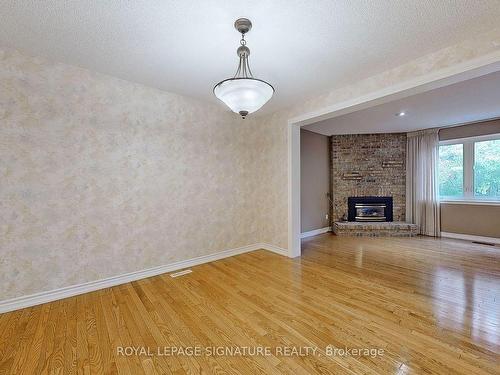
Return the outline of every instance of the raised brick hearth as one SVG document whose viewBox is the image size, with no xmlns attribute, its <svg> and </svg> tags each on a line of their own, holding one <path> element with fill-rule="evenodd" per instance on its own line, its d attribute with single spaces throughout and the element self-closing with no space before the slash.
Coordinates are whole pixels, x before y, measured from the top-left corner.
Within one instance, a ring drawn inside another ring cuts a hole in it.
<svg viewBox="0 0 500 375">
<path fill-rule="evenodd" d="M 404 222 L 334 222 L 333 231 L 336 235 L 341 236 L 368 237 L 412 237 L 417 235 L 418 229 L 418 225 Z"/>
</svg>

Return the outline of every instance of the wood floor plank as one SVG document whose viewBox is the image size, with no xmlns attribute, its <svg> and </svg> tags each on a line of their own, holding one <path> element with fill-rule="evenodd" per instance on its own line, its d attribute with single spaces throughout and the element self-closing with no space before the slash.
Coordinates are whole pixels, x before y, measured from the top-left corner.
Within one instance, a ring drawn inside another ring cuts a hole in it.
<svg viewBox="0 0 500 375">
<path fill-rule="evenodd" d="M 64 356 L 64 374 L 72 375 L 77 373 L 77 298 L 69 298 L 67 302 L 66 319 L 65 337 L 64 342 L 64 348 L 63 352 Z"/>
<path fill-rule="evenodd" d="M 33 324 L 33 319 L 36 319 L 38 307 L 33 307 L 22 310 L 18 320 L 10 333 L 10 336 L 7 342 L 8 344 L 1 361 L 0 366 L 0 373 L 10 374 L 17 370 L 14 367 L 17 361 L 17 356 L 23 354 L 23 338 L 26 332 Z"/>
<path fill-rule="evenodd" d="M 162 275 L 47 304 L 0 315 L 0 375 L 25 374 L 280 374 L 499 374 L 500 340 L 500 248 L 447 239 L 418 238 L 351 238 L 325 234 L 303 240 L 302 257 L 291 259 L 261 250 L 194 267 L 192 273 L 176 278 Z M 208 348 L 271 348 L 271 355 L 208 355 Z M 382 356 L 328 354 L 332 346 L 338 349 L 383 349 Z M 197 347 L 204 349 L 203 355 L 161 355 L 163 349 Z M 277 351 L 294 347 L 316 347 L 315 355 L 284 355 Z M 151 353 L 119 355 L 118 348 L 143 349 Z"/>
<path fill-rule="evenodd" d="M 97 329 L 96 316 L 95 318 L 94 307 L 97 303 L 98 299 L 98 292 L 94 292 L 83 295 L 85 296 L 85 320 L 86 334 L 88 346 L 88 356 L 90 373 L 95 374 L 105 374 L 105 366 L 110 366 L 113 364 L 103 362 L 103 351 L 109 351 L 109 341 L 103 340 L 101 346 L 99 336 Z"/>
<path fill-rule="evenodd" d="M 19 373 L 24 373 L 29 374 L 34 373 L 37 365 L 37 361 L 40 357 L 45 334 L 45 330 L 50 316 L 50 312 L 53 305 L 49 304 L 46 304 L 38 307 L 40 310 L 40 318 L 36 325 L 36 329 L 31 335 L 32 340 L 29 346 L 26 346 L 27 352 L 20 352 L 16 354 L 16 360 L 20 369 L 19 368 Z"/>
<path fill-rule="evenodd" d="M 12 348 L 9 344 L 9 340 L 13 333 L 15 329 L 17 320 L 18 320 L 22 313 L 21 309 L 16 311 L 7 313 L 1 315 L 0 324 L 0 372 L 4 363 L 3 360 L 7 351 Z"/>
<path fill-rule="evenodd" d="M 57 322 L 55 330 L 53 346 L 50 357 L 48 368 L 48 373 L 64 373 L 64 347 L 66 334 L 67 320 L 68 319 L 67 312 L 67 307 L 70 299 L 65 299 L 59 302 L 61 302 L 60 306 L 58 310 Z"/>
<path fill-rule="evenodd" d="M 86 301 L 86 295 L 82 295 L 75 297 L 77 308 L 76 314 L 77 316 L 76 327 L 77 331 L 76 338 L 76 352 L 77 370 L 77 374 L 81 375 L 90 373 L 90 363 L 88 347 L 87 328 L 87 324 L 85 316 L 86 311 L 85 307 Z"/>
<path fill-rule="evenodd" d="M 42 349 L 38 358 L 32 357 L 29 360 L 36 361 L 36 367 L 35 374 L 48 374 L 49 370 L 50 362 L 54 352 L 56 327 L 58 323 L 58 317 L 62 302 L 63 301 L 56 301 L 51 303 L 50 304 L 50 308 L 49 317 L 44 327 Z"/>
<path fill-rule="evenodd" d="M 116 357 L 127 360 L 127 363 L 132 374 L 143 374 L 145 373 L 140 360 L 139 356 L 132 356 L 126 357 L 119 355 L 117 350 L 118 346 L 122 347 L 138 345 L 130 336 L 125 316 L 115 296 L 115 292 L 119 292 L 120 288 L 119 287 L 106 290 L 105 294 L 106 298 L 102 301 L 105 303 L 108 314 L 107 315 L 112 322 L 116 325 L 118 336 L 116 339 L 117 346 L 112 348 L 112 349 L 116 350 Z"/>
<path fill-rule="evenodd" d="M 117 324 L 117 320 L 113 312 L 111 297 L 111 289 L 103 289 L 100 294 L 100 305 L 104 319 L 105 326 L 109 336 L 110 344 L 110 349 L 115 351 L 114 357 L 118 373 L 126 375 L 132 375 L 128 361 L 124 357 L 120 355 L 116 355 L 117 348 L 122 345 L 122 341 L 120 337 Z"/>
</svg>

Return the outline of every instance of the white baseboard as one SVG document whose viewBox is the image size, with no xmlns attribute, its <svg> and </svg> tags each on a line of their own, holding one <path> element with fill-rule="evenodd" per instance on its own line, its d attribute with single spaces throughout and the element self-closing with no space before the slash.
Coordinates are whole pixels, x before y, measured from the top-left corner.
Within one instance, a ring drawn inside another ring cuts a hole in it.
<svg viewBox="0 0 500 375">
<path fill-rule="evenodd" d="M 485 242 L 489 243 L 500 244 L 500 238 L 470 235 L 457 233 L 445 232 L 441 232 L 441 237 L 471 241 Z"/>
<path fill-rule="evenodd" d="M 250 245 L 223 251 L 213 254 L 198 257 L 165 265 L 98 280 L 44 292 L 14 298 L 2 301 L 0 301 L 0 313 L 4 313 L 49 302 L 102 289 L 170 272 L 190 267 L 257 250 L 264 249 L 281 255 L 288 256 L 288 251 L 273 245 L 262 243 L 258 243 Z"/>
<path fill-rule="evenodd" d="M 261 249 L 267 250 L 278 254 L 284 256 L 289 257 L 289 253 L 288 250 L 274 245 L 263 243 L 261 243 L 257 245 L 259 245 Z"/>
<path fill-rule="evenodd" d="M 332 231 L 331 227 L 326 227 L 302 233 L 301 234 L 301 238 L 305 238 L 321 234 L 326 233 Z"/>
</svg>

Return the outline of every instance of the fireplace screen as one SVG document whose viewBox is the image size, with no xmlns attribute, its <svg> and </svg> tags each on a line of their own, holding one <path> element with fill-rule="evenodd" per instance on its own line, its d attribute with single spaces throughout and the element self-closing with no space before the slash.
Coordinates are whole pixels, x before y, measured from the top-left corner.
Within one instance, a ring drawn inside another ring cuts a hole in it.
<svg viewBox="0 0 500 375">
<path fill-rule="evenodd" d="M 363 203 L 365 204 L 356 203 L 355 206 L 356 213 L 355 220 L 358 221 L 386 221 L 385 210 L 387 205 L 378 203 L 371 204 Z"/>
<path fill-rule="evenodd" d="M 360 196 L 358 197 L 348 197 L 348 221 L 361 221 L 370 222 L 379 221 L 383 222 L 385 221 L 389 222 L 393 221 L 393 197 L 364 196 Z"/>
</svg>

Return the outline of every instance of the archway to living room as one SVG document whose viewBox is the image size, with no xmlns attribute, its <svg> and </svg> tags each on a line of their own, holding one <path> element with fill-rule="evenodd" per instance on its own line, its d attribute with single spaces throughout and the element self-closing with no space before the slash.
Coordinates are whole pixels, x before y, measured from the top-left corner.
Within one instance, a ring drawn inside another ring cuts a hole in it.
<svg viewBox="0 0 500 375">
<path fill-rule="evenodd" d="M 449 127 L 443 134 L 444 138 L 453 137 L 451 127 L 459 125 L 469 125 L 463 132 L 488 138 L 491 134 L 500 133 L 498 122 L 486 122 L 500 117 L 495 100 L 500 94 L 495 87 L 500 87 L 500 62 L 478 63 L 474 67 L 468 66 L 420 79 L 402 86 L 390 87 L 373 94 L 343 103 L 318 113 L 305 115 L 289 121 L 289 248 L 291 256 L 299 256 L 301 252 L 301 238 L 325 232 L 336 225 L 338 230 L 353 230 L 348 221 L 353 219 L 349 214 L 348 197 L 365 196 L 390 197 L 392 201 L 383 203 L 392 206 L 390 214 L 392 218 L 391 230 L 415 232 L 415 228 L 401 223 L 413 224 L 406 217 L 406 134 L 418 130 Z M 460 207 L 455 203 L 446 202 L 440 209 L 444 235 L 453 235 L 457 228 L 450 220 Z M 491 212 L 499 207 L 493 201 L 488 207 L 472 212 L 472 205 L 465 210 L 474 215 L 495 215 Z M 496 234 L 481 227 L 474 236 L 466 233 L 462 235 L 489 239 Z M 364 213 L 384 218 L 384 213 L 367 206 Z M 330 166 L 325 173 L 325 156 L 332 158 Z M 351 166 L 361 160 L 367 161 L 366 165 Z M 377 152 L 371 147 L 375 143 L 384 147 L 377 147 Z M 470 123 L 484 122 L 470 127 Z M 364 202 L 369 206 L 378 202 Z M 463 189 L 474 189 L 464 185 Z M 468 190 L 464 196 L 470 198 Z M 304 198 L 304 194 L 315 195 Z M 362 228 L 362 224 L 355 225 Z"/>
</svg>

